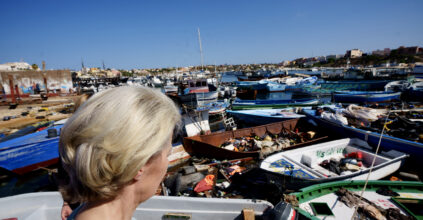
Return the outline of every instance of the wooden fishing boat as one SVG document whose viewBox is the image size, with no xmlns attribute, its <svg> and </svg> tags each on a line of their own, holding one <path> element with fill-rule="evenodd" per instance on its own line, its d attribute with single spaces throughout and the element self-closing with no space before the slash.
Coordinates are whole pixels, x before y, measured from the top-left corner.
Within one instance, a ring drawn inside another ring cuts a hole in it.
<svg viewBox="0 0 423 220">
<path fill-rule="evenodd" d="M 310 110 L 304 109 L 303 111 L 306 116 L 314 122 L 318 126 L 324 129 L 341 137 L 351 137 L 358 138 L 367 142 L 369 145 L 374 147 L 378 145 L 381 134 L 378 132 L 374 132 L 366 130 L 356 128 L 346 125 L 341 124 L 326 120 L 316 115 L 316 110 Z M 403 152 L 409 154 L 411 160 L 419 161 L 423 156 L 423 143 L 416 142 L 384 134 L 381 141 L 380 146 L 383 150 L 395 150 Z"/>
<path fill-rule="evenodd" d="M 292 194 L 298 199 L 299 207 L 294 208 L 297 219 L 329 219 L 351 219 L 355 210 L 355 205 L 346 205 L 342 200 L 342 192 L 348 191 L 355 197 L 359 197 L 366 181 L 340 181 L 330 183 L 318 184 L 301 189 L 300 192 Z M 422 219 L 423 216 L 421 211 L 423 206 L 423 182 L 399 181 L 382 181 L 368 181 L 366 189 L 363 194 L 363 201 L 373 203 L 372 206 L 380 212 L 391 212 L 396 210 L 403 215 L 417 219 Z M 364 215 L 361 211 L 365 209 L 359 209 L 359 214 L 362 219 L 366 219 Z"/>
<path fill-rule="evenodd" d="M 305 117 L 304 115 L 301 115 L 294 112 L 294 108 L 285 108 L 283 109 L 267 109 L 247 110 L 243 110 L 235 111 L 227 110 L 226 112 L 239 120 L 249 124 L 260 125 L 278 122 L 291 119 Z"/>
<path fill-rule="evenodd" d="M 202 156 L 211 158 L 222 159 L 235 159 L 249 157 L 260 157 L 260 151 L 239 152 L 232 150 L 225 149 L 220 147 L 224 142 L 232 138 L 238 138 L 255 135 L 256 136 L 262 136 L 267 133 L 278 134 L 286 130 L 292 131 L 297 128 L 299 119 L 293 119 L 285 121 L 259 126 L 231 131 L 222 132 L 205 135 L 198 135 L 184 138 L 183 143 L 185 150 L 192 155 Z M 302 143 L 291 145 L 290 148 L 295 148 L 325 140 L 328 136 L 316 136 L 313 140 Z"/>
<path fill-rule="evenodd" d="M 45 167 L 54 164 L 58 162 L 58 153 L 59 131 L 63 125 L 60 125 L 37 132 L 0 143 L 0 168 L 19 174 L 23 174 L 38 168 L 41 167 Z M 57 136 L 49 137 L 49 131 L 50 129 L 55 129 L 57 133 Z"/>
<path fill-rule="evenodd" d="M 336 91 L 333 96 L 335 102 L 346 103 L 361 103 L 382 102 L 387 102 L 395 100 L 400 100 L 400 98 L 401 92 L 396 92 L 374 91 L 370 92 L 354 91 Z"/>
<path fill-rule="evenodd" d="M 230 199 L 208 198 L 178 197 L 166 196 L 154 196 L 137 207 L 131 219 L 211 219 L 236 219 L 241 216 L 243 209 L 252 209 L 254 215 L 261 216 L 265 210 L 274 208 L 272 204 L 266 201 L 246 199 Z M 60 215 L 63 202 L 63 200 L 59 192 L 37 192 L 2 198 L 0 200 L 0 219 L 24 219 L 28 220 L 51 219 L 61 219 Z"/>
<path fill-rule="evenodd" d="M 378 180 L 391 174 L 400 168 L 407 155 L 398 151 L 383 152 L 376 155 L 371 151 L 372 148 L 363 140 L 346 138 L 305 147 L 298 149 L 281 152 L 268 157 L 260 164 L 260 168 L 264 170 L 276 173 L 286 179 L 285 183 L 288 189 L 297 189 L 315 184 L 334 181 L 349 180 L 362 180 L 367 178 L 373 158 L 377 157 L 371 174 L 369 180 Z M 361 155 L 361 167 L 357 159 L 351 163 L 355 159 L 348 158 L 343 156 L 352 153 Z M 345 164 L 344 166 L 341 158 L 345 158 Z M 338 162 L 333 163 L 334 157 Z M 339 168 L 340 165 L 346 168 Z M 355 165 L 350 167 L 350 163 Z M 328 166 L 323 165 L 325 162 Z"/>
<path fill-rule="evenodd" d="M 318 99 L 306 98 L 304 99 L 300 99 L 278 100 L 244 100 L 236 99 L 232 104 L 232 109 L 235 110 L 260 109 L 272 109 L 288 107 L 297 106 L 309 106 L 316 105 L 320 102 L 319 101 Z"/>
</svg>

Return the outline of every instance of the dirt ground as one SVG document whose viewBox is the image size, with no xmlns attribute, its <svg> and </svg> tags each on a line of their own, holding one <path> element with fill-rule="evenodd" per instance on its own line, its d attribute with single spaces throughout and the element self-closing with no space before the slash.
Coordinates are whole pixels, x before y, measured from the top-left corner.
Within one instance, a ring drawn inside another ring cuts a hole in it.
<svg viewBox="0 0 423 220">
<path fill-rule="evenodd" d="M 49 97 L 48 100 L 37 103 L 29 104 L 20 104 L 14 109 L 9 109 L 9 106 L 7 105 L 0 106 L 0 133 L 4 133 L 7 134 L 17 129 L 20 129 L 29 125 L 42 121 L 52 120 L 56 121 L 67 118 L 71 116 L 71 114 L 64 114 L 59 111 L 73 108 L 73 104 L 80 96 L 71 96 L 63 97 L 57 96 L 59 97 Z M 28 103 L 28 100 L 23 100 L 24 103 Z M 23 115 L 22 113 L 26 114 L 28 115 Z M 39 117 L 41 116 L 45 118 Z M 6 119 L 11 118 L 8 120 Z"/>
</svg>

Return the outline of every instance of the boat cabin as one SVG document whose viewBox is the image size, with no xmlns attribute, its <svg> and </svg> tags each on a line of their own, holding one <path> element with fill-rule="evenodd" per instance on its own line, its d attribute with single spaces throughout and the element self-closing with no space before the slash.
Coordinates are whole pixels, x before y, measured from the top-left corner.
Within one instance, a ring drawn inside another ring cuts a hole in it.
<svg viewBox="0 0 423 220">
<path fill-rule="evenodd" d="M 198 79 L 196 80 L 191 80 L 187 81 L 186 88 L 185 87 L 184 92 L 185 94 L 192 93 L 205 93 L 209 92 L 209 88 L 207 83 L 207 79 Z"/>
</svg>

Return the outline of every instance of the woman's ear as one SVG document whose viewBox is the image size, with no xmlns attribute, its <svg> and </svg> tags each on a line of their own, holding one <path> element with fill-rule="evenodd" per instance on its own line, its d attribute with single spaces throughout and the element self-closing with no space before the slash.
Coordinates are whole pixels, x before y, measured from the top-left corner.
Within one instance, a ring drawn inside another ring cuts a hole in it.
<svg viewBox="0 0 423 220">
<path fill-rule="evenodd" d="M 140 180 L 143 172 L 143 169 L 140 169 L 137 173 L 135 177 L 134 176 L 134 180 L 138 180 L 136 181 Z"/>
</svg>

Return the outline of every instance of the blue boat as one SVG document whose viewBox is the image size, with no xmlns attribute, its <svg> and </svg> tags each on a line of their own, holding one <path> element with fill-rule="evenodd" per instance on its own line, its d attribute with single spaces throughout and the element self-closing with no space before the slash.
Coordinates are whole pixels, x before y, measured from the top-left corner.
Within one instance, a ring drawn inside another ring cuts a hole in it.
<svg viewBox="0 0 423 220">
<path fill-rule="evenodd" d="M 235 111 L 227 110 L 226 112 L 228 113 L 239 120 L 243 121 L 248 124 L 257 125 L 261 125 L 273 123 L 283 121 L 285 120 L 298 118 L 305 117 L 304 115 L 297 114 L 293 112 L 293 108 L 287 108 L 283 109 L 267 109 L 249 110 L 245 110 Z"/>
<path fill-rule="evenodd" d="M 59 125 L 54 127 L 20 137 L 0 143 L 0 168 L 10 171 L 17 174 L 23 174 L 41 167 L 45 167 L 57 163 L 58 159 L 58 148 L 59 136 L 48 138 L 48 129 L 56 129 L 58 133 L 63 125 Z"/>
<path fill-rule="evenodd" d="M 333 96 L 334 100 L 334 102 L 345 103 L 362 103 L 383 102 L 389 102 L 395 100 L 400 100 L 400 98 L 401 92 L 396 92 L 374 91 L 370 92 L 360 91 L 336 91 Z"/>
<path fill-rule="evenodd" d="M 337 135 L 340 137 L 353 137 L 361 139 L 365 141 L 370 145 L 374 147 L 378 145 L 379 139 L 382 134 L 352 127 L 351 126 L 343 125 L 322 119 L 321 117 L 316 115 L 316 110 L 308 110 L 306 109 L 302 111 L 307 117 L 316 123 L 319 128 L 327 130 L 327 131 Z M 391 150 L 395 150 L 403 152 L 409 154 L 411 159 L 419 159 L 423 158 L 423 143 L 414 142 L 404 139 L 391 136 L 384 134 L 382 138 L 380 147 L 386 151 Z"/>
<path fill-rule="evenodd" d="M 235 83 L 237 87 L 241 89 L 256 90 L 265 90 L 267 87 L 267 82 L 261 81 L 236 81 Z"/>
<path fill-rule="evenodd" d="M 307 106 L 316 105 L 320 102 L 319 101 L 318 99 L 306 98 L 304 99 L 297 99 L 275 100 L 244 100 L 236 99 L 232 104 L 232 110 L 236 110 L 257 109 L 274 109 L 287 107 L 298 106 Z"/>
</svg>

